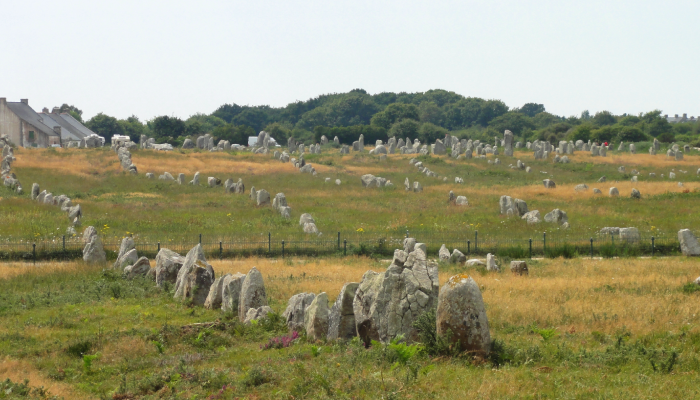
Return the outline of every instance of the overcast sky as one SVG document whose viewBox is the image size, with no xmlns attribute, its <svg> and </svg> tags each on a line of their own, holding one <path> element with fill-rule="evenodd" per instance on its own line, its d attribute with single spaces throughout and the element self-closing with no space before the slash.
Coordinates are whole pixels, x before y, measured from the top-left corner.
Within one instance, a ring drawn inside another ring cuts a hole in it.
<svg viewBox="0 0 700 400">
<path fill-rule="evenodd" d="M 5 35 L 0 45 L 0 96 L 14 102 L 26 97 L 35 109 L 69 103 L 83 110 L 86 119 L 100 112 L 122 118 L 133 114 L 145 120 L 162 114 L 186 118 L 197 112 L 210 113 L 223 103 L 279 106 L 324 94 L 362 88 L 370 93 L 423 91 L 439 88 L 470 96 L 502 100 L 512 108 L 528 102 L 543 103 L 548 111 L 560 115 L 579 115 L 582 110 L 608 110 L 618 114 L 660 109 L 666 114 L 700 115 L 700 1 L 524 1 L 259 1 L 145 1 L 15 1 L 1 0 L 0 24 Z"/>
</svg>

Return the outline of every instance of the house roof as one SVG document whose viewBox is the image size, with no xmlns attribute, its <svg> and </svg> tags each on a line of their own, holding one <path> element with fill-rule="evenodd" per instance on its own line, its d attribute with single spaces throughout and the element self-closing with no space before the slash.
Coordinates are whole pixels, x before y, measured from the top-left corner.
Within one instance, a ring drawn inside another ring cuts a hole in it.
<svg viewBox="0 0 700 400">
<path fill-rule="evenodd" d="M 58 114 L 43 113 L 39 113 L 45 124 L 50 127 L 57 126 L 61 126 L 61 133 L 62 139 L 67 140 L 80 140 L 86 136 L 76 128 L 70 124 L 65 120 Z"/>
<path fill-rule="evenodd" d="M 94 134 L 96 133 L 92 131 L 86 127 L 68 113 L 61 113 L 60 115 L 63 119 L 86 137 Z"/>
<path fill-rule="evenodd" d="M 49 127 L 43 122 L 41 117 L 27 104 L 20 102 L 7 102 L 7 107 L 15 114 L 21 119 L 32 125 L 45 134 L 49 136 L 58 136 L 54 131 L 52 127 Z"/>
</svg>

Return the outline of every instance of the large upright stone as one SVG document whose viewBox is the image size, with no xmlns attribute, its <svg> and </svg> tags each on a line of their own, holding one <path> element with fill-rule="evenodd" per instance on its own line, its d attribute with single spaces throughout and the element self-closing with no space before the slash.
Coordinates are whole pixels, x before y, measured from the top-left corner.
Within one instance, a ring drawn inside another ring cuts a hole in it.
<svg viewBox="0 0 700 400">
<path fill-rule="evenodd" d="M 127 265 L 133 264 L 139 258 L 137 257 L 132 262 L 125 264 L 123 263 L 125 262 L 124 257 L 125 255 L 132 250 L 135 250 L 135 244 L 132 237 L 127 236 L 123 238 L 120 247 L 116 260 L 113 266 L 115 268 L 122 268 Z"/>
<path fill-rule="evenodd" d="M 240 294 L 246 275 L 239 273 L 231 275 L 229 273 L 224 279 L 222 287 L 222 300 L 221 309 L 225 312 L 238 312 L 239 308 Z"/>
<path fill-rule="evenodd" d="M 487 316 L 482 296 L 477 283 L 469 276 L 464 274 L 454 276 L 442 287 L 439 294 L 436 318 L 438 335 L 447 336 L 448 331 L 452 332 L 449 339 L 458 346 L 460 351 L 467 351 L 471 354 L 485 356 L 490 352 L 491 341 Z"/>
<path fill-rule="evenodd" d="M 32 200 L 36 200 L 39 195 L 40 191 L 40 188 L 38 184 L 37 183 L 33 183 L 31 193 L 31 198 Z"/>
<path fill-rule="evenodd" d="M 299 333 L 305 331 L 304 317 L 306 309 L 312 302 L 316 296 L 312 293 L 300 293 L 291 297 L 285 310 L 282 315 L 290 332 L 295 331 Z"/>
<path fill-rule="evenodd" d="M 513 134 L 511 131 L 507 130 L 504 133 L 504 154 L 507 156 L 513 156 Z"/>
<path fill-rule="evenodd" d="M 254 267 L 253 267 L 246 276 L 243 282 L 241 289 L 239 301 L 239 310 L 238 314 L 241 321 L 244 321 L 249 309 L 256 309 L 268 305 L 262 274 Z"/>
<path fill-rule="evenodd" d="M 209 293 L 204 303 L 204 307 L 208 309 L 220 309 L 222 305 L 223 291 L 223 286 L 226 278 L 231 276 L 229 273 L 221 277 L 216 278 L 210 288 Z"/>
<path fill-rule="evenodd" d="M 336 339 L 347 340 L 357 336 L 353 306 L 353 302 L 360 283 L 351 282 L 344 285 L 330 311 L 328 335 L 328 340 L 338 340 Z"/>
<path fill-rule="evenodd" d="M 83 251 L 83 260 L 90 264 L 102 264 L 106 263 L 106 256 L 101 240 L 96 234 L 89 237 L 90 238 Z"/>
<path fill-rule="evenodd" d="M 304 315 L 304 324 L 307 338 L 313 341 L 320 340 L 326 340 L 328 334 L 330 310 L 328 304 L 328 297 L 326 293 L 322 292 L 313 299 L 311 303 L 306 309 Z"/>
<path fill-rule="evenodd" d="M 268 192 L 264 189 L 262 189 L 256 192 L 256 204 L 259 206 L 266 205 L 270 204 L 270 196 Z"/>
<path fill-rule="evenodd" d="M 285 193 L 278 193 L 273 200 L 272 205 L 273 209 L 279 211 L 281 207 L 285 207 L 288 206 L 286 198 L 284 194 Z"/>
<path fill-rule="evenodd" d="M 446 248 L 445 244 L 442 244 L 441 248 L 439 250 L 438 254 L 440 261 L 448 261 L 450 258 L 450 253 L 448 249 Z"/>
<path fill-rule="evenodd" d="M 568 222 L 568 218 L 567 213 L 559 209 L 555 209 L 549 213 L 546 214 L 544 218 L 545 222 L 552 223 L 556 223 L 560 225 L 564 224 L 564 223 Z"/>
<path fill-rule="evenodd" d="M 438 139 L 437 139 L 435 144 L 433 148 L 433 154 L 438 155 L 445 155 L 446 153 L 446 148 L 442 140 Z"/>
<path fill-rule="evenodd" d="M 688 229 L 683 229 L 678 232 L 678 238 L 680 245 L 681 250 L 683 255 L 688 256 L 700 256 L 700 245 L 698 241 L 693 232 Z"/>
<path fill-rule="evenodd" d="M 178 274 L 180 269 L 185 263 L 185 257 L 167 248 L 162 248 L 158 253 L 155 260 L 156 264 L 154 270 L 156 285 L 161 288 L 166 282 L 172 284 L 176 283 Z"/>
<path fill-rule="evenodd" d="M 434 263 L 428 263 L 426 256 L 422 249 L 417 248 L 409 254 L 401 250 L 395 250 L 393 262 L 384 273 L 377 273 L 371 270 L 365 273 L 356 293 L 353 303 L 353 307 L 358 335 L 367 345 L 372 339 L 387 343 L 398 335 L 404 335 L 408 341 L 418 341 L 418 333 L 412 323 L 423 313 L 430 310 L 434 310 L 437 304 L 438 287 L 438 266 Z"/>
<path fill-rule="evenodd" d="M 182 300 L 191 299 L 192 303 L 196 305 L 203 305 L 205 302 L 215 278 L 215 274 L 212 266 L 207 263 L 201 244 L 198 244 L 188 252 L 185 258 L 185 262 L 179 271 L 175 285 L 175 293 L 174 298 Z"/>
<path fill-rule="evenodd" d="M 150 262 L 147 257 L 141 257 L 132 265 L 125 267 L 123 271 L 123 275 L 125 278 L 130 280 L 140 276 L 142 277 L 147 275 L 150 272 L 151 268 Z"/>
</svg>

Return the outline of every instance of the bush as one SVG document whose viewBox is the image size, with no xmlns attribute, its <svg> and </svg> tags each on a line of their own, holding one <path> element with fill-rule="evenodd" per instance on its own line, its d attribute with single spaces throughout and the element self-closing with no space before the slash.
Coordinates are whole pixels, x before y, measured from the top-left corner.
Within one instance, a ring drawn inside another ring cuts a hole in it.
<svg viewBox="0 0 700 400">
<path fill-rule="evenodd" d="M 420 341 L 423 346 L 423 350 L 430 355 L 455 355 L 459 353 L 461 349 L 455 349 L 451 346 L 449 334 L 445 337 L 437 334 L 436 315 L 435 310 L 431 310 L 422 314 L 414 321 L 413 326 L 418 332 Z"/>
</svg>

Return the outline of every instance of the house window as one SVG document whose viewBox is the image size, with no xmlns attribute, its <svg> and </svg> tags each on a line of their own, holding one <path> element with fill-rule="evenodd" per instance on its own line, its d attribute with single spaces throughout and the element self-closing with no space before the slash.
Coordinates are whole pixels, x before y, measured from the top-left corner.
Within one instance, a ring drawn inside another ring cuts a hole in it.
<svg viewBox="0 0 700 400">
<path fill-rule="evenodd" d="M 30 142 L 34 142 L 35 140 L 35 132 L 33 131 L 29 131 L 28 138 L 28 139 Z"/>
</svg>

